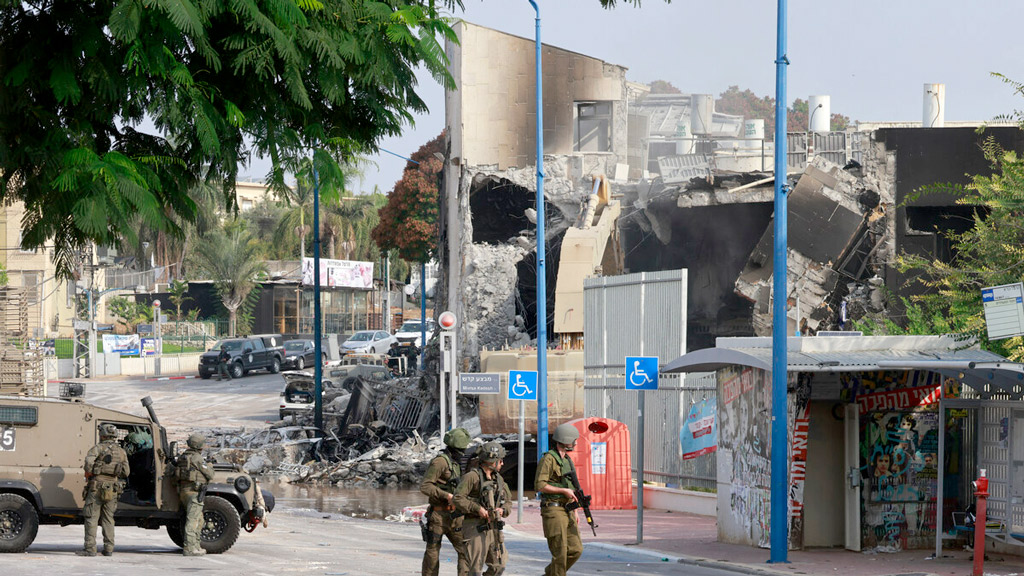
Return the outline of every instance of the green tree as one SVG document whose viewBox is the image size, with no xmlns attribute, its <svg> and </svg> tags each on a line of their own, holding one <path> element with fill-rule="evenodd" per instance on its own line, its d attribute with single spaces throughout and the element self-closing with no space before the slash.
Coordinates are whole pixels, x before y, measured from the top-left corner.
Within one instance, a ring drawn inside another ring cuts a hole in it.
<svg viewBox="0 0 1024 576">
<path fill-rule="evenodd" d="M 137 302 L 132 298 L 117 296 L 107 300 L 107 311 L 116 318 L 117 322 L 121 324 L 127 333 L 134 333 L 138 324 L 148 322 L 153 319 L 152 308 L 147 303 Z"/>
<path fill-rule="evenodd" d="M 344 161 L 360 151 L 373 151 L 381 137 L 398 134 L 414 113 L 427 111 L 416 89 L 416 69 L 421 65 L 447 88 L 453 87 L 441 41 L 454 38 L 445 9 L 462 8 L 461 0 L 176 0 L 172 1 L 126 0 L 25 2 L 21 0 L 0 0 L 0 198 L 5 201 L 24 200 L 23 246 L 36 249 L 52 242 L 57 272 L 67 278 L 75 269 L 77 249 L 91 243 L 110 245 L 121 239 L 137 245 L 136 215 L 155 230 L 181 236 L 183 223 L 197 219 L 197 205 L 187 192 L 200 181 L 216 186 L 229 206 L 238 166 L 256 155 L 270 157 L 273 167 L 265 178 L 277 190 L 285 189 L 285 174 L 295 171 L 310 149 L 320 150 L 328 162 Z M 147 117 L 158 128 L 158 136 L 137 129 Z"/>
<path fill-rule="evenodd" d="M 682 93 L 680 89 L 676 87 L 670 82 L 662 80 L 655 80 L 650 84 L 651 94 L 680 94 Z"/>
<path fill-rule="evenodd" d="M 439 178 L 443 165 L 441 160 L 434 156 L 435 152 L 444 155 L 445 135 L 443 131 L 439 136 L 419 148 L 410 158 L 419 164 L 408 163 L 401 178 L 388 196 L 387 204 L 380 210 L 380 223 L 372 230 L 372 238 L 383 251 L 397 250 L 401 258 L 411 262 L 424 263 L 436 253 L 438 239 L 437 222 L 439 211 Z"/>
<path fill-rule="evenodd" d="M 181 309 L 184 303 L 193 299 L 185 295 L 187 294 L 189 287 L 188 281 L 175 279 L 170 284 L 168 288 L 169 295 L 169 299 L 174 306 L 176 311 L 175 316 L 177 320 L 182 320 L 183 318 Z"/>
<path fill-rule="evenodd" d="M 229 335 L 234 336 L 237 332 L 239 310 L 257 285 L 260 277 L 266 273 L 264 263 L 259 257 L 259 248 L 253 240 L 253 236 L 242 220 L 235 219 L 226 223 L 223 229 L 217 230 L 207 235 L 196 245 L 195 256 L 198 265 L 207 278 L 213 281 L 215 289 L 229 315 Z"/>
<path fill-rule="evenodd" d="M 1017 361 L 1024 360 L 1024 338 L 1018 337 L 995 341 L 988 340 L 981 293 L 983 287 L 1021 282 L 1024 278 L 1024 160 L 1014 152 L 1003 150 L 990 139 L 982 146 L 986 157 L 992 163 L 992 175 L 974 175 L 966 186 L 943 184 L 927 187 L 922 193 L 946 192 L 960 195 L 956 203 L 974 208 L 972 227 L 964 232 L 939 231 L 951 241 L 953 257 L 949 262 L 906 254 L 899 255 L 895 264 L 902 272 L 918 272 L 916 280 L 930 291 L 906 302 L 907 318 L 900 324 L 872 318 L 863 324 L 870 329 L 894 333 L 924 334 L 953 333 L 976 337 L 984 348 Z"/>
</svg>

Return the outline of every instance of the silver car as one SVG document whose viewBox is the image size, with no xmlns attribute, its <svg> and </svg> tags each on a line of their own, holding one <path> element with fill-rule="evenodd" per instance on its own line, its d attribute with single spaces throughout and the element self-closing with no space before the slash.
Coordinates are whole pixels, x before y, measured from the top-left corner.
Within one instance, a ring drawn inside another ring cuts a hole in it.
<svg viewBox="0 0 1024 576">
<path fill-rule="evenodd" d="M 358 353 L 359 354 L 387 354 L 396 339 L 394 336 L 385 331 L 369 330 L 364 330 L 355 333 L 341 345 L 341 350 L 342 354 Z"/>
</svg>

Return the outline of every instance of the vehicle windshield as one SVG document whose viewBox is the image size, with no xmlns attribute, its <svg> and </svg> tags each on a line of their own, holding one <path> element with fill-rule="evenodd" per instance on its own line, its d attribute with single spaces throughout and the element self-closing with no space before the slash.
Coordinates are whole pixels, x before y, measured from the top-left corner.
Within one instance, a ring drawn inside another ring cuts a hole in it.
<svg viewBox="0 0 1024 576">
<path fill-rule="evenodd" d="M 285 343 L 284 347 L 286 351 L 291 352 L 302 352 L 305 345 L 305 341 L 290 341 Z"/>
<path fill-rule="evenodd" d="M 361 332 L 357 332 L 347 341 L 354 342 L 362 342 L 371 341 L 374 333 L 370 331 L 365 331 Z"/>
<path fill-rule="evenodd" d="M 226 341 L 220 341 L 214 346 L 213 350 L 220 350 L 224 347 L 226 347 L 228 351 L 236 351 L 241 350 L 242 346 L 242 341 L 238 340 L 228 340 Z"/>
<path fill-rule="evenodd" d="M 403 324 L 399 330 L 399 332 L 421 332 L 421 321 L 408 321 Z M 426 329 L 431 330 L 431 324 L 429 322 Z"/>
</svg>

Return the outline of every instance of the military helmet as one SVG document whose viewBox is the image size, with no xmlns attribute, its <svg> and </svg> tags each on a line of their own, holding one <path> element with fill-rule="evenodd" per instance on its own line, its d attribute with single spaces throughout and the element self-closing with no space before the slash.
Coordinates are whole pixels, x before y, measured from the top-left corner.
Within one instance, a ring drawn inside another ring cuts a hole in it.
<svg viewBox="0 0 1024 576">
<path fill-rule="evenodd" d="M 468 446 L 470 442 L 470 436 L 468 432 L 465 428 L 455 428 L 445 433 L 443 440 L 444 444 L 449 447 L 458 450 L 465 450 Z"/>
<path fill-rule="evenodd" d="M 113 424 L 105 423 L 99 427 L 99 435 L 101 439 L 108 438 L 116 438 L 118 433 L 116 428 Z"/>
<path fill-rule="evenodd" d="M 192 449 L 201 449 L 205 444 L 205 438 L 202 434 L 196 433 L 192 433 L 187 440 L 187 446 Z"/>
<path fill-rule="evenodd" d="M 565 423 L 558 426 L 553 433 L 553 438 L 555 442 L 566 445 L 570 445 L 579 438 L 580 434 L 578 430 L 573 425 L 568 423 Z"/>
<path fill-rule="evenodd" d="M 506 450 L 501 444 L 495 441 L 491 441 L 482 445 L 479 454 L 479 460 L 482 462 L 495 462 L 502 459 L 506 456 Z"/>
</svg>

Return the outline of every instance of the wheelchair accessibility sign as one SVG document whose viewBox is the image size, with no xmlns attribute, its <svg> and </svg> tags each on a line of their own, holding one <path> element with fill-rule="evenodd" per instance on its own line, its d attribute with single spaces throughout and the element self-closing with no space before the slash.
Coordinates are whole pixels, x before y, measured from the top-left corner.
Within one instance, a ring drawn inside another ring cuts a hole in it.
<svg viewBox="0 0 1024 576">
<path fill-rule="evenodd" d="M 626 357 L 626 377 L 625 388 L 628 390 L 658 390 L 658 383 L 659 357 Z"/>
<path fill-rule="evenodd" d="M 514 371 L 509 371 L 508 400 L 528 400 L 537 401 L 537 396 L 538 377 L 536 371 Z"/>
</svg>

